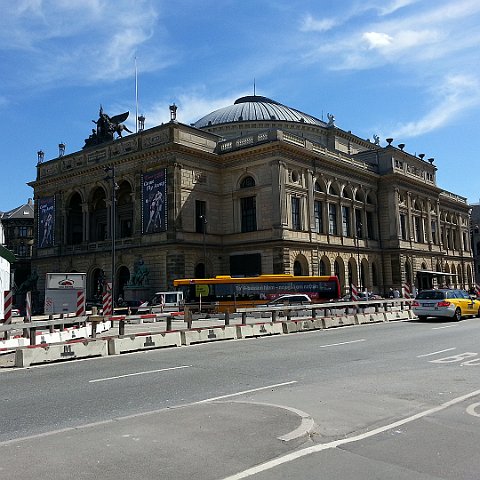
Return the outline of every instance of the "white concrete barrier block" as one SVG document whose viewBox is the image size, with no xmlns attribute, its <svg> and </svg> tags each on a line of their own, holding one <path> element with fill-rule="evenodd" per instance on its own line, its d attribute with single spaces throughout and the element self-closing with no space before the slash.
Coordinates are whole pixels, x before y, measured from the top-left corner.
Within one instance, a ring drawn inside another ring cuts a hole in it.
<svg viewBox="0 0 480 480">
<path fill-rule="evenodd" d="M 199 328 L 181 331 L 181 343 L 184 345 L 214 341 L 234 339 L 237 339 L 237 330 L 235 326 L 217 326 L 213 327 Z"/>
<path fill-rule="evenodd" d="M 15 356 L 15 367 L 27 367 L 33 364 L 39 364 L 62 360 L 70 360 L 74 359 L 108 355 L 107 341 L 102 338 L 97 340 L 88 340 L 69 342 L 61 344 L 49 344 L 32 346 L 17 348 Z"/>
<path fill-rule="evenodd" d="M 283 333 L 291 333 L 295 332 L 315 330 L 324 328 L 321 319 L 305 319 L 303 320 L 296 320 L 283 322 Z"/>
<path fill-rule="evenodd" d="M 237 333 L 237 338 L 245 338 L 272 335 L 283 334 L 283 327 L 282 322 L 267 322 L 265 323 L 260 323 L 241 325 L 236 325 Z"/>
<path fill-rule="evenodd" d="M 385 321 L 385 318 L 383 313 L 377 313 L 371 312 L 373 313 L 368 313 L 358 314 L 355 316 L 358 324 L 376 323 Z"/>
<path fill-rule="evenodd" d="M 127 352 L 169 347 L 182 345 L 181 335 L 179 331 L 170 331 L 153 334 L 141 334 L 118 337 L 112 337 L 108 339 L 108 351 L 110 355 L 115 355 Z"/>
<path fill-rule="evenodd" d="M 407 312 L 399 311 L 393 311 L 389 312 L 384 312 L 385 322 L 391 321 L 397 321 L 407 319 L 409 318 Z"/>
<path fill-rule="evenodd" d="M 353 325 L 355 324 L 355 320 L 354 315 L 346 315 L 342 316 L 338 316 L 324 317 L 323 320 L 324 324 L 324 328 L 330 328 L 344 326 Z"/>
</svg>

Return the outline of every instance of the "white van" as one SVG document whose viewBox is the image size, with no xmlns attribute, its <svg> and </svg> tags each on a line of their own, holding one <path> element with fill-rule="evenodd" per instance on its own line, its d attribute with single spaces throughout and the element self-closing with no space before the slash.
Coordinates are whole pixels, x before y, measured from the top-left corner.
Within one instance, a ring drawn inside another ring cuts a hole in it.
<svg viewBox="0 0 480 480">
<path fill-rule="evenodd" d="M 172 291 L 168 292 L 159 292 L 155 293 L 151 300 L 143 304 L 139 307 L 139 311 L 148 310 L 152 313 L 158 313 L 165 312 L 178 311 L 183 310 L 184 305 L 183 292 L 179 291 Z"/>
</svg>

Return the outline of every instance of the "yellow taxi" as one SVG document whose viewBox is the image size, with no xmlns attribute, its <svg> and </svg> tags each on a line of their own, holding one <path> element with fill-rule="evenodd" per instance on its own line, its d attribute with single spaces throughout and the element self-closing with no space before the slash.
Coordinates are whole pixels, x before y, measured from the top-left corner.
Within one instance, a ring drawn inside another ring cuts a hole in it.
<svg viewBox="0 0 480 480">
<path fill-rule="evenodd" d="M 434 289 L 430 290 L 424 290 L 418 293 L 412 305 L 414 314 L 418 316 L 419 320 L 424 320 L 428 317 L 450 318 L 456 321 L 460 321 L 462 317 L 471 316 L 475 316 L 480 317 L 480 301 L 471 297 L 465 290 L 455 289 Z"/>
</svg>

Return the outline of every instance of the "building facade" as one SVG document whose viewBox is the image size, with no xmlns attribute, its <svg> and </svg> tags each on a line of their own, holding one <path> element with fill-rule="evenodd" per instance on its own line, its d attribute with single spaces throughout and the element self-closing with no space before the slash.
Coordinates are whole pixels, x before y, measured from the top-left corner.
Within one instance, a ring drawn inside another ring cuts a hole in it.
<svg viewBox="0 0 480 480">
<path fill-rule="evenodd" d="M 4 243 L 7 249 L 15 255 L 15 259 L 11 265 L 12 275 L 12 287 L 14 290 L 30 277 L 31 273 L 31 263 L 34 240 L 34 207 L 32 199 L 28 199 L 27 203 L 11 210 L 0 214 L 0 220 L 2 224 L 4 232 Z"/>
<path fill-rule="evenodd" d="M 176 122 L 176 106 L 171 106 L 171 122 L 124 137 L 97 144 L 90 138 L 84 150 L 38 163 L 36 179 L 30 183 L 34 189 L 36 241 L 32 263 L 39 275 L 38 290 L 42 291 L 45 272 L 87 272 L 87 297 L 98 295 L 103 279 L 113 279 L 116 295 L 123 294 L 139 265 L 148 271 L 147 284 L 152 291 L 171 289 L 174 279 L 222 275 L 255 275 L 263 273 L 291 273 L 296 275 L 337 274 L 345 294 L 352 284 L 383 295 L 391 287 L 401 288 L 406 283 L 421 289 L 442 284 L 469 288 L 474 280 L 467 199 L 441 189 L 436 183 L 436 167 L 431 159 L 406 153 L 403 145 L 393 146 L 390 138 L 382 148 L 378 138 L 367 141 L 337 127 L 331 114 L 326 122 L 262 96 L 240 97 L 234 104 L 206 115 L 192 126 Z"/>
</svg>

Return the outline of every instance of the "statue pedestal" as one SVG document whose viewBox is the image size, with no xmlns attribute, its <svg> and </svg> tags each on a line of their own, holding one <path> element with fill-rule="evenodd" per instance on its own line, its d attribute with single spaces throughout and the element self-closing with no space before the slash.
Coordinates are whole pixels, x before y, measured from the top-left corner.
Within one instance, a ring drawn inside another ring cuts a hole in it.
<svg viewBox="0 0 480 480">
<path fill-rule="evenodd" d="M 150 288 L 145 286 L 131 286 L 127 285 L 123 287 L 124 293 L 124 301 L 140 301 L 144 302 L 150 300 L 151 296 L 152 296 Z"/>
</svg>

